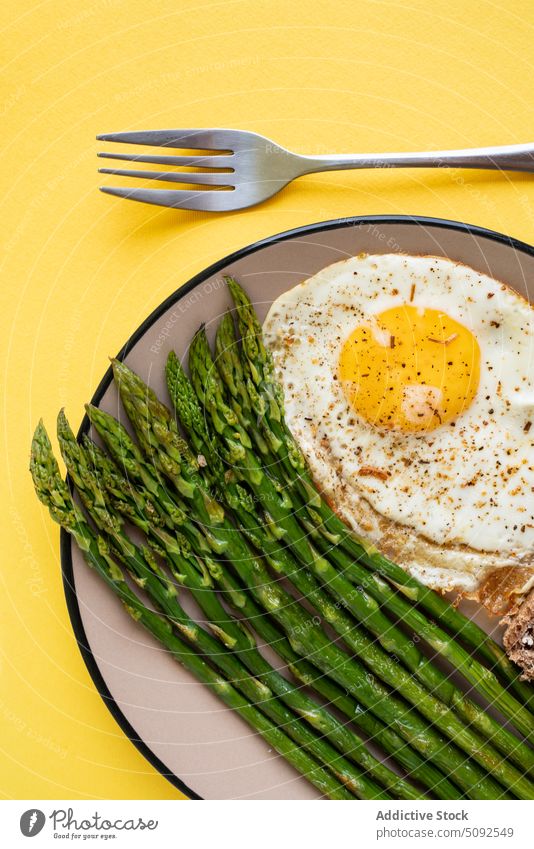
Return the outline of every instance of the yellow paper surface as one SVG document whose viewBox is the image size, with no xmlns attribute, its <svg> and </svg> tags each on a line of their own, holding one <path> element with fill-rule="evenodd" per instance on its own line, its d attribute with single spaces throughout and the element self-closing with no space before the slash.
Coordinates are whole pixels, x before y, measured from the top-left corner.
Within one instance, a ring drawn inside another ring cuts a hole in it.
<svg viewBox="0 0 534 849">
<path fill-rule="evenodd" d="M 95 134 L 104 131 L 173 127 L 229 126 L 257 131 L 296 151 L 311 153 L 426 149 L 534 141 L 532 42 L 534 33 L 534 7 L 529 0 L 356 2 L 185 2 L 181 0 L 46 0 L 37 3 L 7 0 L 2 9 L 1 134 L 2 280 L 0 292 L 0 346 L 3 371 L 2 462 L 2 584 L 0 717 L 2 762 L 0 791 L 5 798 L 176 798 L 180 795 L 137 753 L 105 708 L 83 664 L 66 611 L 59 568 L 59 531 L 34 496 L 27 468 L 31 434 L 40 415 L 54 432 L 56 411 L 64 405 L 74 426 L 107 366 L 107 359 L 164 298 L 203 267 L 250 242 L 299 225 L 348 215 L 399 214 L 438 216 L 488 227 L 533 242 L 534 176 L 420 171 L 351 172 L 309 176 L 258 208 L 224 215 L 170 211 L 113 199 L 98 192 Z M 126 184 L 118 178 L 105 178 L 108 184 Z"/>
</svg>

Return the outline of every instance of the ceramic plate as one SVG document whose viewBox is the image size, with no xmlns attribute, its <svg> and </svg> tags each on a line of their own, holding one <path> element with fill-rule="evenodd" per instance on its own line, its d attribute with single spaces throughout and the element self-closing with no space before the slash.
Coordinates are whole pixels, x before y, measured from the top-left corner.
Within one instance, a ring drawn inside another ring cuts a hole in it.
<svg viewBox="0 0 534 849">
<path fill-rule="evenodd" d="M 172 783 L 192 798 L 221 799 L 317 799 L 317 791 L 270 749 L 259 736 L 181 668 L 125 614 L 117 600 L 88 567 L 66 533 L 62 532 L 62 565 L 68 608 L 82 654 L 97 688 L 122 729 L 143 754 Z M 165 399 L 164 366 L 167 353 L 172 347 L 183 357 L 193 333 L 202 322 L 211 333 L 229 302 L 222 275 L 234 274 L 251 295 L 262 320 L 276 296 L 334 262 L 361 252 L 427 254 L 453 259 L 507 283 L 522 294 L 534 296 L 534 249 L 500 234 L 457 223 L 426 218 L 392 217 L 348 218 L 307 226 L 258 242 L 216 263 L 172 294 L 136 331 L 119 355 Z M 120 408 L 109 370 L 93 397 L 93 402 L 116 415 Z M 490 631 L 497 623 L 479 620 Z M 88 421 L 84 420 L 81 432 L 88 429 Z"/>
</svg>

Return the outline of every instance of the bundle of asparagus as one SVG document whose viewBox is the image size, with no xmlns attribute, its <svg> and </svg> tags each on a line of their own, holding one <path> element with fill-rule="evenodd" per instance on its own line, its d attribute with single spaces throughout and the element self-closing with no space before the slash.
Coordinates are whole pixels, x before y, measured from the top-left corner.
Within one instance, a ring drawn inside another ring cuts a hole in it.
<svg viewBox="0 0 534 849">
<path fill-rule="evenodd" d="M 118 420 L 93 406 L 86 411 L 107 453 L 87 437 L 78 445 L 63 413 L 58 418 L 58 435 L 62 454 L 86 515 L 73 502 L 61 477 L 42 424 L 33 441 L 31 468 L 37 493 L 53 515 L 74 537 L 90 563 L 121 598 L 127 610 L 155 635 L 183 665 L 212 689 L 329 798 L 534 798 L 534 753 L 528 743 L 533 734 L 532 688 L 522 682 L 499 645 L 443 599 L 355 537 L 317 493 L 300 451 L 284 421 L 283 397 L 251 303 L 237 283 L 229 279 L 239 334 L 230 313 L 220 321 L 214 358 L 202 329 L 192 341 L 188 377 L 172 352 L 167 363 L 167 386 L 179 421 L 141 379 L 119 361 L 112 363 L 116 382 L 137 443 Z M 466 693 L 407 636 L 402 624 L 464 676 Z M 294 675 L 292 682 L 274 669 L 257 648 L 254 632 L 272 646 Z M 202 612 L 209 630 L 189 618 L 178 601 L 176 585 L 189 589 Z M 372 740 L 398 763 L 402 778 L 374 757 L 365 740 Z M 469 694 L 476 691 L 497 707 L 510 726 L 494 720 Z M 145 545 L 135 544 L 126 531 L 131 523 L 144 533 Z M 126 570 L 141 590 L 135 594 L 123 578 Z M 147 609 L 140 594 L 146 594 L 159 613 Z M 343 641 L 331 641 L 326 625 L 334 629 Z M 317 611 L 312 616 L 303 599 Z"/>
</svg>

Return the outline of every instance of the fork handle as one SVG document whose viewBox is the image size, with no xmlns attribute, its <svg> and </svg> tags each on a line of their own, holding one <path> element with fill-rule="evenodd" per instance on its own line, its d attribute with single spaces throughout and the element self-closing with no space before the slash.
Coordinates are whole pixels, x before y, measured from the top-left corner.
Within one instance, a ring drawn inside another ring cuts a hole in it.
<svg viewBox="0 0 534 849">
<path fill-rule="evenodd" d="M 304 170 L 301 174 L 314 173 L 324 171 L 371 168 L 426 168 L 439 167 L 534 172 L 534 143 L 502 146 L 426 152 L 340 155 L 300 156 Z"/>
</svg>

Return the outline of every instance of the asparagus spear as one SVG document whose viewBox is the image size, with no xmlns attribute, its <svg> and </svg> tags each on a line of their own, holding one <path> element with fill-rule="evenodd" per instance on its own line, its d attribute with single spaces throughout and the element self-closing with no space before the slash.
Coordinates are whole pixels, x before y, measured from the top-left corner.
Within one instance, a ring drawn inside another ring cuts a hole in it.
<svg viewBox="0 0 534 849">
<path fill-rule="evenodd" d="M 354 623 L 339 625 L 345 615 L 333 603 L 325 602 L 321 611 L 326 620 L 339 627 L 345 640 L 379 676 L 404 695 L 482 766 L 482 771 L 473 763 L 467 763 L 458 749 L 439 736 L 397 698 L 384 689 L 380 682 L 336 644 L 332 643 L 323 630 L 295 600 L 292 596 L 272 581 L 268 571 L 229 521 L 223 519 L 217 526 L 211 526 L 210 531 L 219 540 L 226 559 L 230 561 L 242 579 L 251 589 L 255 597 L 282 626 L 296 651 L 315 658 L 315 664 L 353 692 L 366 703 L 363 696 L 386 715 L 395 715 L 399 729 L 413 740 L 414 724 L 421 729 L 417 742 L 421 750 L 423 736 L 437 764 L 438 759 L 467 793 L 499 794 L 498 787 L 484 771 L 489 770 L 502 778 L 503 784 L 520 797 L 530 798 L 534 791 L 531 784 L 482 739 L 463 725 L 452 711 L 432 696 L 386 653 L 376 647 L 373 640 L 354 627 Z M 114 361 L 113 366 L 122 400 L 142 447 L 159 470 L 169 478 L 179 491 L 190 492 L 191 485 L 202 486 L 197 477 L 192 481 L 185 464 L 180 465 L 176 424 L 169 411 L 142 381 L 122 363 Z M 199 522 L 206 522 L 203 499 L 190 493 L 190 503 L 194 509 L 200 509 Z M 308 579 L 305 573 L 298 572 L 291 576 L 294 586 L 301 587 Z M 182 487 L 180 481 L 184 476 L 187 485 Z"/>
<path fill-rule="evenodd" d="M 120 600 L 128 614 L 158 640 L 180 664 L 215 693 L 226 705 L 234 710 L 298 771 L 329 798 L 347 800 L 354 798 L 345 786 L 328 771 L 324 769 L 308 754 L 236 690 L 231 683 L 217 672 L 201 657 L 174 633 L 168 620 L 146 607 L 128 585 L 115 558 L 111 557 L 109 547 L 102 536 L 95 534 L 74 502 L 66 485 L 61 478 L 48 436 L 41 421 L 33 437 L 30 467 L 37 495 L 50 512 L 52 518 L 73 536 L 88 563 L 99 575 Z"/>
<path fill-rule="evenodd" d="M 273 646 L 278 653 L 290 666 L 297 678 L 309 685 L 356 723 L 367 736 L 378 743 L 416 778 L 436 793 L 438 798 L 461 798 L 460 794 L 446 777 L 408 745 L 400 736 L 359 704 L 341 687 L 296 653 L 285 636 L 260 609 L 253 600 L 249 592 L 244 592 L 229 570 L 225 569 L 216 572 L 218 586 L 223 590 L 226 599 L 236 611 L 240 612 L 267 643 Z M 157 472 L 147 463 L 123 426 L 107 413 L 93 406 L 86 406 L 87 414 L 115 461 L 119 469 L 123 469 L 131 481 L 135 481 L 138 488 L 146 488 L 150 492 L 169 527 L 188 533 L 184 519 L 184 512 L 177 504 L 176 500 L 155 476 Z M 204 446 L 200 442 L 194 449 L 204 455 Z"/>
<path fill-rule="evenodd" d="M 337 591 L 337 595 L 375 635 L 385 648 L 397 652 L 406 664 L 428 689 L 443 701 L 452 706 L 470 724 L 488 737 L 495 746 L 523 769 L 529 771 L 534 770 L 534 752 L 488 714 L 477 704 L 463 695 L 446 674 L 429 662 L 410 638 L 387 618 L 377 606 L 376 602 L 385 601 L 393 612 L 400 613 L 405 622 L 413 628 L 417 634 L 427 638 L 433 649 L 445 656 L 471 680 L 477 682 L 481 690 L 498 704 L 504 700 L 511 710 L 516 706 L 492 674 L 472 658 L 443 632 L 431 623 L 417 610 L 412 611 L 409 604 L 384 581 L 362 569 L 359 574 L 360 582 L 356 596 L 349 584 Z M 179 417 L 187 432 L 193 420 L 190 416 L 182 416 L 182 410 L 185 406 L 189 414 L 195 403 L 193 390 L 176 356 L 170 353 L 167 364 L 167 381 L 170 395 Z M 278 542 L 262 532 L 259 516 L 255 536 L 260 536 L 259 547 L 275 556 L 284 574 L 294 574 L 298 568 L 288 551 L 281 548 Z M 202 450 L 202 439 L 207 438 L 207 429 L 198 402 L 195 417 L 197 450 Z M 240 524 L 246 528 L 253 520 L 231 501 Z M 340 582 L 333 580 L 331 571 L 323 573 L 325 582 L 336 589 Z M 348 556 L 343 555 L 342 565 L 343 573 L 353 565 Z M 301 576 L 301 589 L 316 595 L 317 587 L 310 583 L 304 589 Z M 231 485 L 219 488 L 224 497 L 231 494 Z M 351 604 L 351 600 L 359 603 L 355 609 Z M 330 553 L 330 548 L 325 548 L 325 554 Z"/>
<path fill-rule="evenodd" d="M 300 560 L 357 619 L 366 625 L 386 651 L 399 653 L 403 662 L 421 683 L 446 705 L 453 707 L 465 719 L 499 743 L 506 754 L 512 745 L 515 756 L 523 756 L 531 769 L 533 765 L 532 753 L 461 692 L 447 676 L 424 656 L 414 642 L 382 613 L 375 599 L 361 587 L 353 584 L 311 545 L 309 538 L 302 538 L 303 531 L 291 510 L 279 500 L 268 475 L 263 471 L 259 460 L 244 444 L 247 438 L 226 415 L 228 407 L 223 386 L 218 379 L 205 334 L 201 331 L 195 335 L 190 348 L 190 367 L 193 386 L 206 412 L 216 424 L 222 453 L 236 442 L 236 435 L 242 439 L 243 451 L 236 473 L 244 478 L 264 508 L 269 511 L 271 522 L 277 524 L 282 536 Z M 526 736 L 532 731 L 532 724 L 529 712 L 501 687 L 490 671 L 476 664 L 466 652 L 445 635 L 445 646 L 452 646 L 452 652 L 443 646 L 440 639 L 434 639 L 434 648 L 451 654 L 456 662 L 462 661 L 461 671 L 477 685 Z M 354 628 L 350 634 L 350 644 L 356 651 L 363 652 L 367 664 L 376 671 L 384 657 L 380 649 L 360 631 Z M 410 687 L 409 676 L 403 675 L 403 670 L 397 667 L 397 674 L 385 679 L 394 687 L 395 678 L 403 680 L 405 693 Z M 312 593 L 317 599 L 317 588 L 311 584 L 305 589 L 302 576 L 298 576 L 298 589 Z M 416 686 L 413 690 L 415 700 L 422 697 Z M 435 714 L 439 704 L 436 699 L 431 712 Z"/>
<path fill-rule="evenodd" d="M 309 498 L 308 503 L 332 542 L 336 542 L 347 550 L 349 554 L 392 582 L 413 603 L 418 603 L 456 636 L 478 651 L 491 666 L 495 668 L 524 704 L 534 707 L 534 689 L 520 680 L 518 673 L 502 648 L 478 626 L 462 614 L 444 598 L 428 588 L 353 534 L 332 510 L 324 499 Z M 226 363 L 222 370 L 223 379 L 232 367 L 240 369 L 244 379 L 241 384 L 249 389 L 248 398 L 258 413 L 261 429 L 279 461 L 287 471 L 288 465 L 297 473 L 291 478 L 308 493 L 313 484 L 305 460 L 284 419 L 283 394 L 275 375 L 271 355 L 263 344 L 262 329 L 249 298 L 234 278 L 227 277 L 227 283 L 235 304 L 242 345 L 242 355 L 238 366 Z M 225 329 L 229 339 L 223 346 L 223 350 L 235 351 L 231 327 L 228 322 Z M 237 402 L 243 404 L 243 394 Z M 231 381 L 226 380 L 231 392 Z"/>
<path fill-rule="evenodd" d="M 84 499 L 90 514 L 103 500 L 111 517 L 116 512 L 133 522 L 145 533 L 157 552 L 166 559 L 172 574 L 178 582 L 190 589 L 205 614 L 216 636 L 232 649 L 255 678 L 266 684 L 270 691 L 338 748 L 340 752 L 364 769 L 367 773 L 394 793 L 396 798 L 415 799 L 425 798 L 421 793 L 386 767 L 369 753 L 361 739 L 318 703 L 293 686 L 270 665 L 259 652 L 249 632 L 244 630 L 235 620 L 228 621 L 228 617 L 217 596 L 206 584 L 202 571 L 192 568 L 182 543 L 177 551 L 176 536 L 161 527 L 155 519 L 148 492 L 138 485 L 136 489 L 120 474 L 112 462 L 87 438 L 84 443 L 85 451 L 81 451 L 62 416 L 60 422 L 62 449 L 68 461 L 67 466 L 75 481 L 82 477 L 84 488 Z M 167 606 L 166 612 L 177 619 L 177 613 Z M 210 655 L 215 653 L 212 645 Z"/>
</svg>

